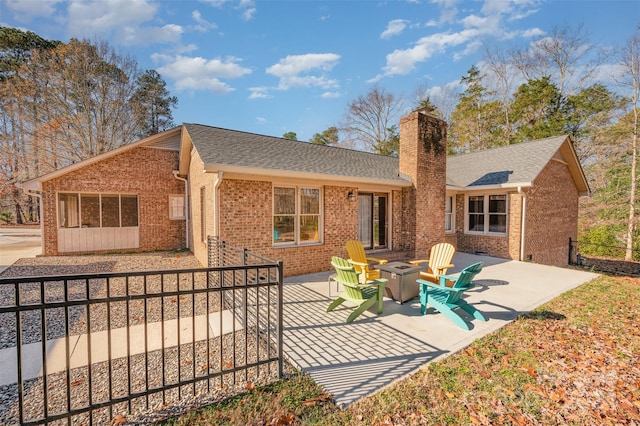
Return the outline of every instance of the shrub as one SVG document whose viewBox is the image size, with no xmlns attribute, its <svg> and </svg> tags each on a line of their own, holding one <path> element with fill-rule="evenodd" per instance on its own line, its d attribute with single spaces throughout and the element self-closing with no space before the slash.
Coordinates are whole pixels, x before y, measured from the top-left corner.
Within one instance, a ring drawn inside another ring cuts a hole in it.
<svg viewBox="0 0 640 426">
<path fill-rule="evenodd" d="M 1 212 L 0 213 L 0 221 L 5 222 L 3 223 L 7 224 L 13 221 L 13 214 L 9 211 L 3 211 Z"/>
</svg>

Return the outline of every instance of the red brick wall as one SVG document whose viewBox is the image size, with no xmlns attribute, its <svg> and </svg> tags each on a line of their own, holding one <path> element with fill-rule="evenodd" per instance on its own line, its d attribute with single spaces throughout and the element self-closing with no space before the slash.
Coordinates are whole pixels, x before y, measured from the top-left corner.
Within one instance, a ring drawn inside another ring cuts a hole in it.
<svg viewBox="0 0 640 426">
<path fill-rule="evenodd" d="M 567 264 L 569 238 L 577 239 L 578 192 L 567 166 L 561 162 L 550 161 L 534 182 L 533 187 L 522 189 L 526 197 L 524 259 L 537 263 L 558 266 L 563 266 Z M 522 221 L 522 195 L 516 192 L 508 194 L 509 214 L 507 236 L 492 236 L 464 234 L 464 206 L 465 198 L 463 194 L 458 194 L 456 202 L 456 220 L 457 250 L 463 252 L 485 252 L 492 256 L 520 260 Z"/>
<path fill-rule="evenodd" d="M 220 189 L 220 238 L 232 246 L 240 248 L 245 248 L 254 253 L 273 260 L 282 260 L 284 264 L 284 276 L 292 276 L 330 270 L 330 260 L 332 255 L 347 256 L 345 246 L 346 240 L 357 238 L 357 197 L 350 201 L 347 194 L 352 191 L 357 195 L 357 188 L 351 187 L 323 186 L 323 217 L 324 223 L 323 232 L 320 236 L 322 243 L 284 247 L 273 247 L 273 237 L 272 210 L 274 185 L 271 181 L 253 180 L 223 179 Z"/>
<path fill-rule="evenodd" d="M 178 167 L 178 151 L 138 147 L 71 172 L 59 177 L 43 183 L 42 199 L 44 216 L 44 239 L 43 255 L 58 255 L 57 228 L 57 192 L 138 194 L 139 214 L 140 246 L 136 251 L 165 250 L 181 249 L 185 247 L 185 220 L 169 220 L 169 195 L 177 195 L 184 194 L 184 183 L 175 179 L 171 173 Z M 125 251 L 134 251 L 132 248 Z"/>
<path fill-rule="evenodd" d="M 469 234 L 465 233 L 465 194 L 458 194 L 456 198 L 456 218 L 457 250 L 463 252 L 472 253 L 481 252 L 496 257 L 519 260 L 520 241 L 521 211 L 521 196 L 517 193 L 511 193 L 507 195 L 508 214 L 507 225 L 507 235 L 503 236 L 497 235 L 489 235 Z M 491 194 L 498 194 L 501 192 L 491 192 Z"/>
<path fill-rule="evenodd" d="M 399 161 L 400 173 L 409 176 L 414 186 L 403 190 L 403 224 L 399 244 L 402 250 L 413 252 L 413 257 L 420 258 L 426 256 L 433 245 L 444 240 L 444 220 L 446 184 L 446 123 L 420 111 L 416 111 L 400 119 L 400 138 Z"/>
<path fill-rule="evenodd" d="M 566 266 L 568 259 L 568 238 L 577 239 L 578 198 L 579 194 L 568 169 L 567 165 L 557 161 L 550 161 L 534 182 L 533 188 L 526 190 L 527 198 L 525 232 L 525 259 L 531 259 L 533 262 L 558 266 Z"/>
</svg>

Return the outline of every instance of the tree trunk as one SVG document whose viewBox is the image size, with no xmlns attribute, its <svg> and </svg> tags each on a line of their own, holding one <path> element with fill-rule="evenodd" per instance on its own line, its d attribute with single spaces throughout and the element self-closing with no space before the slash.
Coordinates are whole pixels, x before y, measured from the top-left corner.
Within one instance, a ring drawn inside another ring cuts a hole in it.
<svg viewBox="0 0 640 426">
<path fill-rule="evenodd" d="M 631 175 L 631 182 L 629 206 L 628 228 L 627 230 L 626 247 L 625 260 L 629 261 L 633 260 L 633 244 L 635 212 L 636 175 L 637 153 L 637 140 L 638 118 L 637 109 L 634 109 L 634 129 L 632 139 L 632 152 Z"/>
</svg>

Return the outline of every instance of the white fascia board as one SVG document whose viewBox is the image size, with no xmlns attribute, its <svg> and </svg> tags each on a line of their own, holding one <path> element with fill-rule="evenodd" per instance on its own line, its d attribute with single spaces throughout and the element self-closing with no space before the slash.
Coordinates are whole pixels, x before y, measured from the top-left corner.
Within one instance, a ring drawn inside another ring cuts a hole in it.
<svg viewBox="0 0 640 426">
<path fill-rule="evenodd" d="M 231 173 L 279 178 L 300 179 L 305 179 L 321 181 L 377 184 L 400 188 L 409 187 L 413 184 L 409 181 L 403 180 L 379 179 L 350 176 L 332 175 L 315 173 L 258 168 L 236 166 L 220 165 L 205 164 L 204 168 L 204 172 L 209 173 L 216 173 L 220 171 L 227 173 Z"/>
<path fill-rule="evenodd" d="M 533 182 L 522 182 L 520 183 L 512 183 L 493 185 L 468 186 L 461 189 L 466 192 L 476 191 L 483 192 L 494 190 L 515 189 L 519 188 L 533 187 Z"/>
</svg>

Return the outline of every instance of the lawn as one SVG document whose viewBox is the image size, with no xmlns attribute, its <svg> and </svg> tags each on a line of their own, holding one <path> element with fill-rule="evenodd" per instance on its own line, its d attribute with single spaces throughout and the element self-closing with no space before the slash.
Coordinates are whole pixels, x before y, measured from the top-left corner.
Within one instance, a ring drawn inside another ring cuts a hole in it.
<svg viewBox="0 0 640 426">
<path fill-rule="evenodd" d="M 560 424 L 590 425 L 595 424 L 640 425 L 640 278 L 603 276 L 564 294 L 492 334 L 476 341 L 465 349 L 440 361 L 432 363 L 412 375 L 373 395 L 362 399 L 346 409 L 340 409 L 333 404 L 332 398 L 305 375 L 297 374 L 267 386 L 248 390 L 245 394 L 168 421 L 168 425 L 250 424 L 255 425 L 352 425 L 485 424 L 545 425 Z"/>
</svg>

